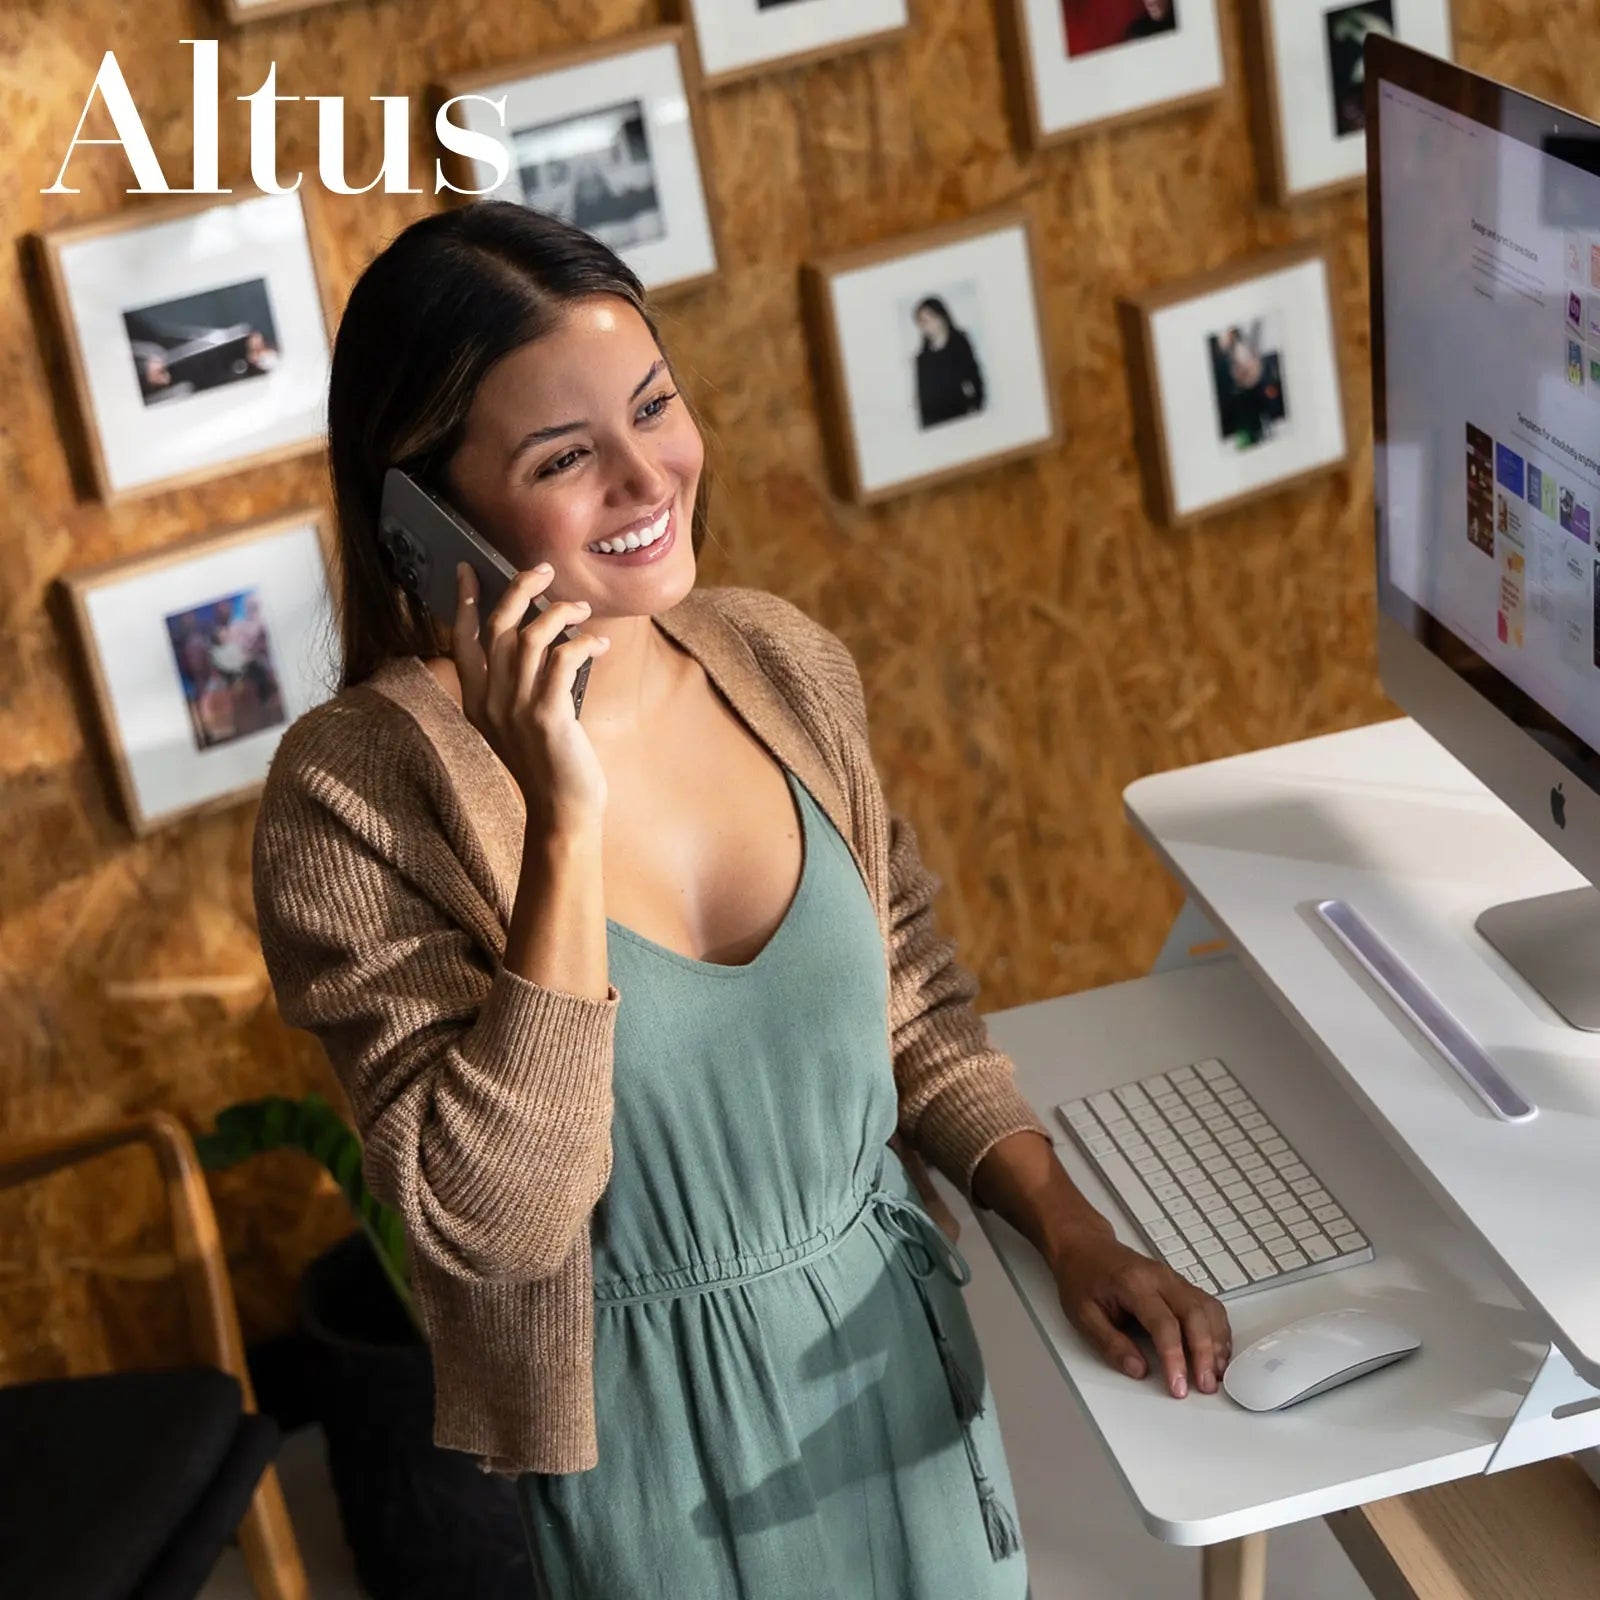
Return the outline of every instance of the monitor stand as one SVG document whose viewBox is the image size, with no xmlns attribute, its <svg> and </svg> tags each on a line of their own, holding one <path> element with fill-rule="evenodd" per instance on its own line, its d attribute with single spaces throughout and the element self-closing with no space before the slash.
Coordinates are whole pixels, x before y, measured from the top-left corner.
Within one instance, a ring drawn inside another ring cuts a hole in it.
<svg viewBox="0 0 1600 1600">
<path fill-rule="evenodd" d="M 1476 928 L 1569 1024 L 1583 1031 L 1600 1032 L 1600 888 L 1584 887 L 1507 902 L 1487 908 L 1476 920 Z"/>
</svg>

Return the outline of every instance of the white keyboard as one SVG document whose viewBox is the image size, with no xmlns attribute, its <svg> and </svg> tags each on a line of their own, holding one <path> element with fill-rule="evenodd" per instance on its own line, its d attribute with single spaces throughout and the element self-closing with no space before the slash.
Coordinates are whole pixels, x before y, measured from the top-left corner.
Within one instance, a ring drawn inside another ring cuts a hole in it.
<svg viewBox="0 0 1600 1600">
<path fill-rule="evenodd" d="M 1372 1247 L 1341 1206 L 1219 1059 L 1207 1059 L 1055 1107 L 1058 1118 L 1132 1217 L 1154 1254 L 1202 1289 L 1223 1300 L 1372 1260 Z"/>
</svg>

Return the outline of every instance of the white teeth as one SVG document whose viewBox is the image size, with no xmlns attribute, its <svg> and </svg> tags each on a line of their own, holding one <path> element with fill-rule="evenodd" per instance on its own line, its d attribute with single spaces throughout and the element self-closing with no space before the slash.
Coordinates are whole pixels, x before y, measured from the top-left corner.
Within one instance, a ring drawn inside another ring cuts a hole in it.
<svg viewBox="0 0 1600 1600">
<path fill-rule="evenodd" d="M 646 529 L 643 534 L 630 533 L 619 540 L 602 540 L 586 547 L 590 552 L 613 554 L 631 551 L 650 545 L 664 535 L 670 516 L 670 508 L 657 522 Z"/>
</svg>

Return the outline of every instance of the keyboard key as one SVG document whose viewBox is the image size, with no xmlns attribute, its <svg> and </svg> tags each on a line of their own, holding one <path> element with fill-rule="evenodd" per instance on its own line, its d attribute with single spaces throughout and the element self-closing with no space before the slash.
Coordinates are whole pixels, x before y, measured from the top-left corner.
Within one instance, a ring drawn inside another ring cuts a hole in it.
<svg viewBox="0 0 1600 1600">
<path fill-rule="evenodd" d="M 1215 1224 L 1219 1237 L 1225 1241 L 1232 1242 L 1248 1235 L 1248 1231 L 1243 1222 L 1236 1221 L 1222 1221 Z"/>
<path fill-rule="evenodd" d="M 1174 1250 L 1166 1256 L 1168 1264 L 1176 1270 L 1180 1270 L 1195 1263 L 1198 1259 L 1194 1252 L 1186 1248 Z"/>
<path fill-rule="evenodd" d="M 1288 1187 L 1274 1177 L 1270 1177 L 1255 1182 L 1255 1187 L 1264 1200 L 1269 1201 L 1275 1197 L 1289 1194 Z"/>
<path fill-rule="evenodd" d="M 1299 1204 L 1294 1204 L 1285 1209 L 1278 1211 L 1278 1220 L 1285 1227 L 1307 1220 L 1309 1215 Z"/>
<path fill-rule="evenodd" d="M 1328 1223 L 1327 1231 L 1331 1237 L 1337 1238 L 1345 1234 L 1356 1233 L 1355 1225 L 1346 1217 Z"/>
<path fill-rule="evenodd" d="M 1172 1093 L 1172 1083 L 1165 1073 L 1158 1073 L 1145 1080 L 1147 1091 L 1159 1099 L 1159 1095 Z"/>
<path fill-rule="evenodd" d="M 1299 1253 L 1295 1242 L 1286 1238 L 1282 1240 L 1267 1241 L 1267 1250 L 1282 1268 L 1286 1256 L 1296 1255 Z"/>
<path fill-rule="evenodd" d="M 1303 1241 L 1312 1237 L 1322 1237 L 1321 1230 L 1315 1222 L 1309 1218 L 1289 1224 L 1289 1233 L 1298 1240 Z"/>
<path fill-rule="evenodd" d="M 1302 1203 L 1315 1213 L 1315 1208 L 1333 1203 L 1330 1195 L 1320 1187 L 1303 1194 Z"/>
<path fill-rule="evenodd" d="M 1344 1213 L 1337 1205 L 1330 1203 L 1316 1207 L 1311 1214 L 1320 1222 L 1326 1224 L 1331 1223 L 1344 1217 Z"/>
<path fill-rule="evenodd" d="M 1268 1200 L 1268 1204 L 1271 1210 L 1281 1218 L 1284 1213 L 1290 1210 L 1300 1211 L 1294 1196 L 1286 1192 L 1280 1195 L 1271 1196 Z"/>
<path fill-rule="evenodd" d="M 1279 1165 L 1278 1169 L 1282 1181 L 1291 1185 L 1298 1179 L 1309 1175 L 1308 1169 L 1297 1159 L 1288 1163 Z"/>
<path fill-rule="evenodd" d="M 1163 1111 L 1170 1112 L 1180 1109 L 1184 1103 L 1180 1095 L 1169 1091 L 1154 1095 L 1154 1104 Z"/>
<path fill-rule="evenodd" d="M 1213 1082 L 1230 1076 L 1225 1065 L 1219 1058 L 1208 1058 L 1194 1064 L 1194 1069 L 1202 1078 Z"/>
<path fill-rule="evenodd" d="M 1169 1180 L 1152 1186 L 1152 1195 L 1164 1204 L 1170 1203 L 1180 1197 L 1184 1190 L 1177 1184 Z"/>
<path fill-rule="evenodd" d="M 1270 1156 L 1288 1151 L 1287 1143 L 1281 1137 L 1272 1136 L 1258 1141 L 1258 1147 L 1264 1155 Z"/>
<path fill-rule="evenodd" d="M 1153 1155 L 1148 1156 L 1135 1156 L 1132 1162 L 1133 1167 L 1141 1176 L 1149 1178 L 1157 1174 L 1164 1174 L 1166 1170 L 1164 1163 Z"/>
<path fill-rule="evenodd" d="M 1198 1131 L 1201 1125 L 1198 1119 L 1189 1114 L 1172 1120 L 1171 1126 L 1174 1132 L 1186 1139 L 1192 1137 L 1194 1133 Z"/>
<path fill-rule="evenodd" d="M 1272 1213 L 1265 1208 L 1255 1207 L 1241 1213 L 1243 1221 L 1252 1229 L 1259 1229 L 1262 1225 L 1271 1221 Z"/>
<path fill-rule="evenodd" d="M 1333 1244 L 1324 1238 L 1318 1237 L 1305 1239 L 1303 1248 L 1312 1261 L 1319 1262 L 1331 1259 L 1338 1253 Z"/>
<path fill-rule="evenodd" d="M 1249 1275 L 1253 1282 L 1277 1275 L 1280 1270 L 1265 1252 L 1257 1248 L 1240 1248 L 1237 1257 L 1240 1265 Z"/>
<path fill-rule="evenodd" d="M 1286 1271 L 1291 1271 L 1309 1265 L 1306 1256 L 1297 1250 L 1278 1258 L 1280 1266 Z"/>
<path fill-rule="evenodd" d="M 1274 1222 L 1258 1225 L 1255 1231 L 1261 1242 L 1268 1248 L 1276 1241 L 1287 1239 L 1286 1231 Z"/>
<path fill-rule="evenodd" d="M 1245 1131 L 1255 1132 L 1269 1125 L 1267 1118 L 1258 1111 L 1250 1111 L 1236 1117 L 1240 1125 Z"/>
<path fill-rule="evenodd" d="M 1217 1291 L 1218 1286 L 1203 1266 L 1198 1265 L 1186 1270 L 1185 1274 L 1191 1282 L 1204 1291 L 1214 1295 Z"/>
<path fill-rule="evenodd" d="M 1194 1247 L 1210 1269 L 1215 1273 L 1219 1259 L 1231 1259 L 1228 1251 L 1222 1242 L 1213 1238 L 1199 1243 Z"/>
<path fill-rule="evenodd" d="M 1253 1191 L 1247 1183 L 1242 1180 L 1223 1185 L 1222 1192 L 1229 1200 L 1237 1201 L 1244 1200 L 1252 1195 Z"/>
<path fill-rule="evenodd" d="M 1117 1149 L 1111 1140 L 1102 1136 L 1095 1136 L 1084 1139 L 1085 1148 L 1092 1154 L 1096 1156 L 1104 1156 L 1112 1153 Z"/>
<path fill-rule="evenodd" d="M 1358 1231 L 1339 1237 L 1335 1241 L 1340 1254 L 1350 1254 L 1367 1248 L 1367 1241 Z"/>
<path fill-rule="evenodd" d="M 1229 1290 L 1243 1287 L 1248 1280 L 1244 1271 L 1230 1258 L 1223 1258 L 1211 1262 L 1211 1267 L 1222 1290 Z"/>
<path fill-rule="evenodd" d="M 1123 1157 L 1114 1154 L 1099 1158 L 1099 1163 L 1102 1175 L 1134 1217 L 1141 1223 L 1147 1223 L 1163 1216 L 1163 1210 L 1139 1176 Z"/>
<path fill-rule="evenodd" d="M 1241 1172 L 1248 1174 L 1264 1173 L 1269 1170 L 1268 1164 L 1265 1158 L 1255 1153 L 1241 1157 L 1238 1164 Z"/>
<path fill-rule="evenodd" d="M 1305 1197 L 1320 1190 L 1320 1185 L 1316 1179 L 1309 1176 L 1290 1181 L 1290 1187 L 1299 1195 Z"/>
<path fill-rule="evenodd" d="M 1131 1108 L 1133 1105 L 1147 1103 L 1147 1096 L 1144 1089 L 1137 1083 L 1132 1083 L 1121 1087 L 1113 1092 L 1115 1096 L 1123 1105 Z"/>
</svg>

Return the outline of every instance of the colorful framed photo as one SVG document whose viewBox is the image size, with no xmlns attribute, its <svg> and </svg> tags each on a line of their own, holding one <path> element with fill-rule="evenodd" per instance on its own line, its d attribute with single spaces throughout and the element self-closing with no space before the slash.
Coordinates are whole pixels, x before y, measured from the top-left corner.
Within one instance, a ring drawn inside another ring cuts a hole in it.
<svg viewBox="0 0 1600 1600">
<path fill-rule="evenodd" d="M 1147 510 L 1161 524 L 1179 526 L 1338 469 L 1349 459 L 1349 444 L 1327 258 L 1319 249 L 1290 249 L 1161 287 L 1121 303 Z"/>
<path fill-rule="evenodd" d="M 1263 192 L 1282 204 L 1361 184 L 1366 168 L 1364 42 L 1370 32 L 1393 37 L 1448 60 L 1454 53 L 1450 0 L 1250 0 L 1247 44 L 1258 145 L 1264 154 Z"/>
<path fill-rule="evenodd" d="M 332 318 L 325 274 L 318 263 L 304 187 L 292 195 L 147 200 L 121 214 L 32 236 L 60 337 L 95 493 L 111 504 L 316 450 L 325 440 Z"/>
<path fill-rule="evenodd" d="M 1051 378 L 1033 226 L 1024 211 L 986 214 L 807 264 L 802 270 L 803 299 L 823 400 L 823 419 L 835 484 L 842 496 L 863 505 L 1054 447 L 1062 438 Z"/>
<path fill-rule="evenodd" d="M 325 515 L 309 510 L 195 538 L 142 555 L 63 575 L 60 581 L 99 735 L 112 769 L 121 811 L 135 834 L 143 836 L 184 816 L 231 805 L 257 794 L 282 733 L 298 716 L 336 691 L 338 670 L 336 632 L 330 594 L 331 540 Z"/>
<path fill-rule="evenodd" d="M 845 52 L 900 40 L 909 32 L 908 0 L 679 0 L 687 19 L 692 23 L 699 64 L 706 86 L 714 88 L 767 71 L 791 68 Z"/>
<path fill-rule="evenodd" d="M 1112 125 L 1211 102 L 1220 97 L 1225 75 L 1215 0 L 1011 0 L 1010 26 L 1002 30 L 1004 57 L 1019 145 L 1034 150 Z"/>
<path fill-rule="evenodd" d="M 451 122 L 491 139 L 505 151 L 507 174 L 497 188 L 484 189 L 496 176 L 490 162 L 453 155 L 444 160 L 445 176 L 459 189 L 485 191 L 460 197 L 463 203 L 482 198 L 509 200 L 572 222 L 611 247 L 656 296 L 700 286 L 717 270 L 716 226 L 703 179 L 697 85 L 680 26 L 671 26 L 632 35 L 619 44 L 607 43 L 450 79 L 434 87 L 436 106 L 460 94 L 504 101 L 504 120 L 482 100 L 467 100 L 450 110 Z"/>
</svg>

